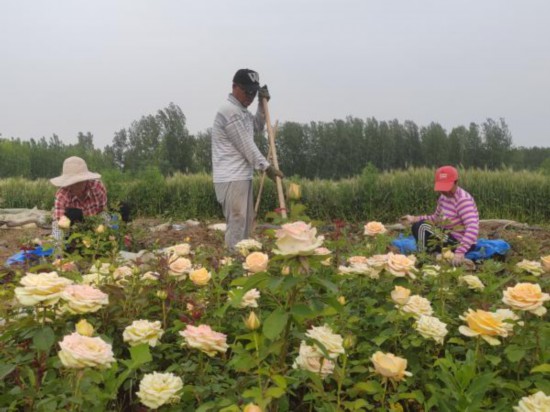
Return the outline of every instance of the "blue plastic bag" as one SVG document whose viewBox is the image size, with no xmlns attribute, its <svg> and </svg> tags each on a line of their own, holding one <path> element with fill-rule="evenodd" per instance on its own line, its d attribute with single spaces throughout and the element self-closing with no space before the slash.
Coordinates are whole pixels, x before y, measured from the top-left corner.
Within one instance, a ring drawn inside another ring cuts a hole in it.
<svg viewBox="0 0 550 412">
<path fill-rule="evenodd" d="M 505 241 L 501 239 L 478 239 L 473 250 L 465 254 L 465 257 L 475 261 L 490 258 L 496 254 L 504 256 L 510 248 L 510 245 Z M 398 248 L 401 254 L 408 254 L 416 252 L 417 249 L 415 240 L 413 236 L 404 237 L 401 233 L 398 238 L 392 241 L 392 245 Z"/>
<path fill-rule="evenodd" d="M 52 248 L 44 250 L 41 245 L 35 248 L 30 250 L 23 250 L 13 255 L 6 260 L 6 265 L 10 266 L 15 263 L 24 263 L 29 260 L 35 258 L 43 257 L 47 257 L 53 254 L 54 249 Z"/>
</svg>

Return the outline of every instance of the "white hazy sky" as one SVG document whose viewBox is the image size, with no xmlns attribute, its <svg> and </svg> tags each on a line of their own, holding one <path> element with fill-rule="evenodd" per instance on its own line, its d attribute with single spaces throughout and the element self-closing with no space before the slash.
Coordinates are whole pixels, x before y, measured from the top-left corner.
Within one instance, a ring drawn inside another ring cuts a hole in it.
<svg viewBox="0 0 550 412">
<path fill-rule="evenodd" d="M 550 146 L 550 0 L 275 0 L 93 0 L 0 0 L 0 132 L 3 137 L 37 138 L 55 133 L 66 143 L 75 143 L 78 132 L 92 132 L 96 146 L 110 145 L 115 132 L 173 102 L 182 108 L 191 134 L 209 129 L 217 110 L 230 91 L 232 75 L 242 66 L 258 70 L 262 83 L 268 83 L 272 96 L 270 107 L 273 120 L 302 122 L 329 121 L 350 115 L 361 118 L 374 117 L 380 120 L 411 120 L 422 126 L 437 121 L 450 131 L 453 127 L 503 117 L 509 126 L 516 146 Z"/>
</svg>

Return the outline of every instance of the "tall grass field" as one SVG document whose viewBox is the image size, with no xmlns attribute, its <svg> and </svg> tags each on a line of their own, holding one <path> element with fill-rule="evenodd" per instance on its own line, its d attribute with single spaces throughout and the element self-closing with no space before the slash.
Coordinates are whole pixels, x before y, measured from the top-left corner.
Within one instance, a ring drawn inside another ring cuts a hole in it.
<svg viewBox="0 0 550 412">
<path fill-rule="evenodd" d="M 421 168 L 380 173 L 367 167 L 361 176 L 338 181 L 310 180 L 289 177 L 283 180 L 286 188 L 290 182 L 299 184 L 302 189 L 302 202 L 307 208 L 306 212 L 311 218 L 324 220 L 341 219 L 357 222 L 371 220 L 392 222 L 404 214 L 417 214 L 434 211 L 437 195 L 433 190 L 433 169 Z M 185 175 L 179 174 L 165 178 L 157 170 L 149 169 L 137 177 L 131 177 L 118 172 L 103 172 L 103 180 L 107 187 L 110 205 L 114 208 L 119 201 L 128 201 L 138 216 L 161 216 L 179 218 L 216 219 L 221 218 L 221 209 L 215 197 L 211 176 L 206 174 Z M 474 196 L 482 219 L 509 219 L 530 223 L 550 223 L 550 177 L 535 172 L 504 170 L 495 171 L 479 170 L 461 170 L 459 185 Z M 53 207 L 55 188 L 46 180 L 32 181 L 20 178 L 8 178 L 0 180 L 0 208 L 32 208 L 49 209 Z M 268 212 L 278 207 L 275 185 L 267 179 L 261 200 L 260 219 Z M 257 193 L 260 179 L 255 178 L 255 193 Z"/>
</svg>

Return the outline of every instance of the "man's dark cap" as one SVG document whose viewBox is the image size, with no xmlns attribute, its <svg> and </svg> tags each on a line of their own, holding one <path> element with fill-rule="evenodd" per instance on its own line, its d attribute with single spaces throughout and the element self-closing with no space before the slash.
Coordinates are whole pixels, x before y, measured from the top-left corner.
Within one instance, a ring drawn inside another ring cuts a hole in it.
<svg viewBox="0 0 550 412">
<path fill-rule="evenodd" d="M 242 86 L 248 90 L 257 90 L 260 88 L 259 79 L 259 74 L 255 71 L 248 69 L 239 69 L 235 74 L 233 78 L 233 82 Z"/>
</svg>

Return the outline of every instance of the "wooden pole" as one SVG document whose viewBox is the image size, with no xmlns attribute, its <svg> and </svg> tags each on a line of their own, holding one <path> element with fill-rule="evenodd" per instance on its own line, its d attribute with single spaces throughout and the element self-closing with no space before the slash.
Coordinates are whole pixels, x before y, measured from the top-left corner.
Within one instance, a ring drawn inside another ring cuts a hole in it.
<svg viewBox="0 0 550 412">
<path fill-rule="evenodd" d="M 279 169 L 278 161 L 277 156 L 275 145 L 275 137 L 273 129 L 271 125 L 271 121 L 268 107 L 268 103 L 267 99 L 263 98 L 262 101 L 265 116 L 266 124 L 269 140 L 270 147 L 272 158 L 272 165 L 277 169 Z M 283 189 L 281 177 L 280 179 L 277 175 L 276 179 L 276 183 L 279 203 L 279 207 L 281 210 L 281 214 L 284 219 L 287 219 L 286 207 Z"/>
</svg>

